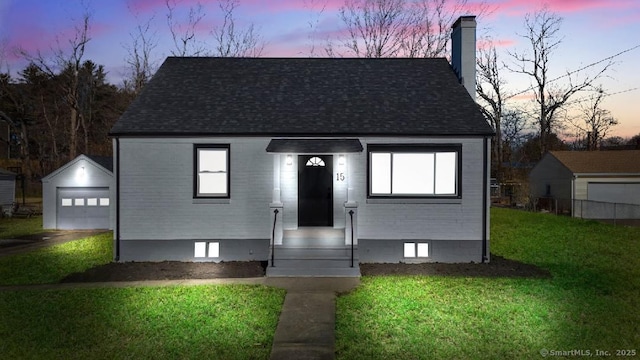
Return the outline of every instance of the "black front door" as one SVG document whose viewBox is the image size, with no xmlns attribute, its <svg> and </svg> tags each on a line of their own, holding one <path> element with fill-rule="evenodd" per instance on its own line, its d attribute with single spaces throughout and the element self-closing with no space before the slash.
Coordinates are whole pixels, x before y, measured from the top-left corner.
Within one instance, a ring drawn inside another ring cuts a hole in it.
<svg viewBox="0 0 640 360">
<path fill-rule="evenodd" d="M 331 155 L 300 155 L 298 165 L 298 222 L 299 226 L 333 226 L 333 182 L 332 171 L 333 159 Z"/>
</svg>

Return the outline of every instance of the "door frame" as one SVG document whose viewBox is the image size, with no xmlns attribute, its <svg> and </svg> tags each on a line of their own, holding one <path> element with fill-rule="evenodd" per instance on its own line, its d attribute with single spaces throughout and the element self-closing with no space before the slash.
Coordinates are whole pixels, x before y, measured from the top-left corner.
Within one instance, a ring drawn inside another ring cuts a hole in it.
<svg viewBox="0 0 640 360">
<path fill-rule="evenodd" d="M 298 157 L 298 172 L 297 170 L 298 196 L 297 219 L 298 227 L 317 226 L 324 226 L 333 227 L 334 223 L 334 208 L 333 210 L 334 196 L 333 171 L 333 154 L 300 154 Z M 325 163 L 324 169 L 326 169 L 328 183 L 330 187 L 330 191 L 329 208 L 327 214 L 327 225 L 301 225 L 301 214 L 300 197 L 302 184 L 300 180 L 301 174 L 306 168 L 306 163 L 308 159 L 316 156 L 322 159 Z"/>
</svg>

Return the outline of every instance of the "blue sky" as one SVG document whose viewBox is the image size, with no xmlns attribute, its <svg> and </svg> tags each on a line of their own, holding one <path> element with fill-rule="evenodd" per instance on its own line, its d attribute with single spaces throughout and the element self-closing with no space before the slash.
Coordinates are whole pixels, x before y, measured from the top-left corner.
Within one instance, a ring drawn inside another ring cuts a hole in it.
<svg viewBox="0 0 640 360">
<path fill-rule="evenodd" d="M 65 48 L 82 18 L 84 2 L 92 13 L 90 40 L 85 57 L 105 66 L 113 83 L 120 83 L 124 74 L 125 45 L 131 43 L 130 36 L 137 24 L 151 19 L 151 28 L 155 34 L 158 44 L 153 54 L 158 64 L 171 53 L 171 39 L 167 25 L 165 0 L 0 0 L 0 42 L 4 55 L 3 71 L 9 70 L 14 72 L 24 67 L 25 61 L 14 54 L 13 49 L 20 47 L 32 53 L 39 51 L 47 55 L 59 46 Z M 563 18 L 561 30 L 562 43 L 552 58 L 552 78 L 640 45 L 640 0 L 557 0 L 545 2 L 549 9 Z M 254 23 L 266 42 L 262 56 L 277 57 L 291 57 L 310 56 L 312 46 L 315 45 L 315 54 L 321 56 L 328 40 L 340 44 L 338 37 L 345 30 L 337 14 L 343 0 L 277 0 L 273 1 L 241 0 L 236 16 L 240 24 Z M 640 133 L 640 72 L 636 69 L 640 61 L 640 47 L 613 58 L 615 63 L 600 82 L 611 95 L 606 98 L 604 105 L 620 122 L 611 134 L 627 137 Z M 527 44 L 522 37 L 525 14 L 540 8 L 543 3 L 535 0 L 486 0 L 494 10 L 490 15 L 478 19 L 479 35 L 489 35 L 497 42 L 501 61 L 510 62 L 507 51 L 525 51 Z M 200 0 L 205 16 L 200 24 L 198 36 L 203 41 L 211 40 L 210 31 L 221 20 L 216 1 Z M 513 93 L 526 89 L 531 85 L 527 78 L 509 74 L 507 88 Z M 176 0 L 179 16 L 198 0 Z M 595 66 L 575 75 L 579 77 L 589 75 L 600 68 Z M 530 97 L 523 95 L 511 100 L 515 102 L 528 102 Z M 473 13 L 478 1 L 469 0 L 469 13 Z M 321 14 L 317 10 L 322 7 L 326 9 Z M 582 99 L 589 94 L 577 95 Z"/>
</svg>

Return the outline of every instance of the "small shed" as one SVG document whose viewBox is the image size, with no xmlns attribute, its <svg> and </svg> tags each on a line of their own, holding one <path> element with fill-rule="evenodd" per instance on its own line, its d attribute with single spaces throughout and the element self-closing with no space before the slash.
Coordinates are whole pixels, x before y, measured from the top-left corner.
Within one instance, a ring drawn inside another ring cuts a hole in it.
<svg viewBox="0 0 640 360">
<path fill-rule="evenodd" d="M 2 169 L 0 169 L 0 205 L 3 213 L 10 212 L 12 208 L 15 201 L 15 184 L 16 174 L 12 172 Z"/>
<path fill-rule="evenodd" d="M 47 229 L 59 229 L 63 230 L 80 229 L 113 229 L 111 218 L 114 218 L 113 200 L 115 196 L 115 191 L 113 171 L 113 159 L 109 157 L 80 155 L 42 179 L 43 189 L 43 227 Z"/>
</svg>

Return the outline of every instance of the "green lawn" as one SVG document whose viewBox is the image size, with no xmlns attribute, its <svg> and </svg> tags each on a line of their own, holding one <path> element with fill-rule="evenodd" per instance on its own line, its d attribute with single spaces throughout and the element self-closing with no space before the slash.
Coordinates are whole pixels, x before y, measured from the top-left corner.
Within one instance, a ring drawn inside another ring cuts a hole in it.
<svg viewBox="0 0 640 360">
<path fill-rule="evenodd" d="M 89 237 L 84 239 L 51 246 L 24 253 L 4 257 L 0 257 L 0 285 L 13 285 L 55 283 L 71 273 L 80 272 L 95 266 L 108 263 L 112 260 L 113 252 L 113 236 L 111 232 Z"/>
<path fill-rule="evenodd" d="M 47 291 L 22 291 L 0 292 L 0 358 L 8 359 L 268 359 L 278 318 L 285 294 L 284 290 L 259 286 L 229 285 L 225 286 L 207 286 L 65 290 Z"/>
<path fill-rule="evenodd" d="M 537 214 L 505 209 L 491 209 L 491 253 L 544 267 L 553 273 L 553 279 L 506 279 L 403 276 L 363 277 L 361 286 L 349 295 L 338 297 L 336 346 L 338 359 L 429 359 L 434 358 L 467 359 L 523 358 L 540 359 L 543 348 L 550 352 L 580 350 L 594 354 L 596 350 L 608 351 L 614 357 L 617 350 L 635 350 L 635 357 L 640 354 L 640 230 L 545 214 Z"/>
<path fill-rule="evenodd" d="M 278 319 L 285 296 L 284 290 L 259 286 L 231 285 L 227 286 L 181 286 L 146 288 L 130 288 L 0 291 L 0 359 L 111 359 L 118 358 L 141 359 L 268 359 Z M 0 258 L 0 285 L 55 283 L 67 275 L 110 262 L 112 258 L 112 232 L 20 254 Z"/>
<path fill-rule="evenodd" d="M 8 239 L 26 235 L 36 234 L 44 231 L 42 225 L 42 216 L 35 216 L 30 218 L 0 218 L 0 239 Z"/>
</svg>

